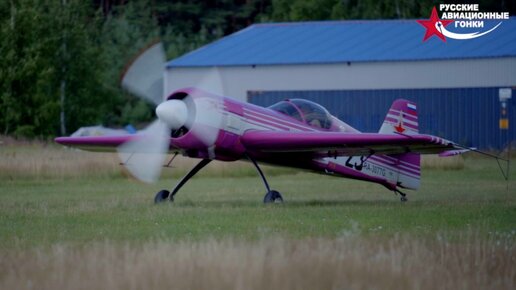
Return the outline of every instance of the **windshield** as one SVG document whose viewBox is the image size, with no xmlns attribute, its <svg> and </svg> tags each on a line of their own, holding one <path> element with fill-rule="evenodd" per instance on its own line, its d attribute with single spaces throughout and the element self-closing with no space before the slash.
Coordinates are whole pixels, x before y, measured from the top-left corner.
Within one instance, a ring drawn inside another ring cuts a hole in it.
<svg viewBox="0 0 516 290">
<path fill-rule="evenodd" d="M 332 122 L 331 116 L 325 108 L 318 104 L 307 100 L 301 99 L 291 99 L 289 100 L 282 101 L 269 107 L 270 109 L 274 110 L 303 122 L 313 127 L 327 129 L 331 127 Z"/>
<path fill-rule="evenodd" d="M 269 108 L 275 111 L 279 112 L 283 114 L 291 117 L 298 120 L 299 121 L 303 122 L 303 120 L 297 108 L 291 103 L 287 100 L 288 101 L 282 101 L 271 106 Z"/>
</svg>

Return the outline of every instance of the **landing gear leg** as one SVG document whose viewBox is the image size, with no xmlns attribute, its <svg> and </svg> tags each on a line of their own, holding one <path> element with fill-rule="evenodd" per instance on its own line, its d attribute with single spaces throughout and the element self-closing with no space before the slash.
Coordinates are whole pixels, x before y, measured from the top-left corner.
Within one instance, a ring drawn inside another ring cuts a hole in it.
<svg viewBox="0 0 516 290">
<path fill-rule="evenodd" d="M 159 203 L 163 202 L 168 199 L 171 201 L 175 200 L 174 199 L 175 194 L 181 189 L 183 185 L 199 171 L 213 160 L 209 159 L 204 159 L 198 163 L 193 169 L 184 176 L 174 188 L 171 193 L 167 190 L 162 190 L 155 195 L 154 201 L 155 203 Z"/>
<path fill-rule="evenodd" d="M 401 195 L 400 200 L 402 202 L 406 202 L 408 201 L 408 197 L 407 199 L 406 194 L 397 189 L 393 190 L 396 192 L 394 193 L 399 193 Z"/>
<path fill-rule="evenodd" d="M 271 190 L 267 181 L 261 169 L 253 158 L 249 156 L 247 156 L 249 160 L 251 160 L 261 177 L 264 184 L 266 188 L 267 192 L 264 197 L 263 202 L 266 203 L 271 203 L 278 202 L 282 203 L 283 199 L 281 195 L 278 191 L 274 190 Z"/>
</svg>

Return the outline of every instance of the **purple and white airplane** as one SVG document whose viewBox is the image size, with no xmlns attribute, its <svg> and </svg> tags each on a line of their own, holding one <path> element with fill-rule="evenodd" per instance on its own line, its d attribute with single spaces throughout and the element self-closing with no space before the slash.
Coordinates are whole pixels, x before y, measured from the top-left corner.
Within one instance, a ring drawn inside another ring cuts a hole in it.
<svg viewBox="0 0 516 290">
<path fill-rule="evenodd" d="M 175 92 L 156 108 L 158 119 L 148 130 L 139 135 L 86 137 L 61 137 L 54 140 L 61 144 L 93 151 L 110 151 L 116 147 L 121 153 L 130 171 L 141 180 L 154 181 L 163 163 L 165 153 L 177 153 L 202 160 L 177 185 L 172 191 L 162 190 L 156 196 L 155 201 L 173 200 L 179 189 L 202 168 L 213 160 L 227 161 L 248 160 L 252 162 L 262 178 L 267 191 L 263 202 L 283 201 L 280 193 L 271 189 L 259 166 L 259 162 L 303 169 L 321 173 L 378 183 L 401 195 L 401 201 L 407 201 L 406 195 L 398 189 L 418 189 L 420 185 L 420 155 L 440 153 L 443 157 L 467 151 L 462 146 L 435 136 L 418 134 L 418 120 L 416 103 L 405 100 L 397 100 L 392 104 L 378 133 L 362 133 L 333 116 L 323 107 L 311 101 L 300 99 L 285 100 L 266 108 L 209 93 L 195 88 L 187 88 Z M 131 161 L 131 155 L 143 153 L 140 161 Z"/>
<path fill-rule="evenodd" d="M 185 88 L 171 93 L 163 102 L 155 101 L 157 120 L 140 134 L 123 136 L 69 137 L 55 138 L 56 143 L 92 151 L 118 151 L 127 168 L 138 179 L 149 182 L 157 180 L 167 153 L 179 154 L 201 160 L 171 191 L 163 190 L 157 193 L 154 200 L 158 203 L 167 200 L 173 201 L 176 194 L 185 183 L 212 160 L 227 161 L 248 160 L 255 166 L 266 187 L 264 203 L 281 202 L 283 198 L 279 192 L 271 189 L 258 164 L 263 163 L 297 168 L 330 175 L 378 183 L 390 190 L 401 195 L 401 201 L 407 201 L 406 194 L 399 189 L 418 189 L 420 185 L 420 154 L 437 154 L 449 156 L 472 150 L 442 138 L 418 133 L 418 117 L 416 103 L 405 100 L 397 100 L 392 104 L 378 133 L 362 133 L 332 115 L 321 105 L 302 99 L 286 99 L 267 108 L 210 93 L 197 88 Z M 151 52 L 161 49 L 156 46 L 141 56 L 131 67 L 124 78 L 122 85 L 139 95 L 164 100 L 157 89 L 162 82 L 161 65 L 154 80 L 148 70 L 140 70 L 154 62 L 160 65 L 161 59 Z M 148 77 L 142 82 L 133 81 L 142 78 Z M 135 72 L 144 71 L 143 75 Z"/>
</svg>

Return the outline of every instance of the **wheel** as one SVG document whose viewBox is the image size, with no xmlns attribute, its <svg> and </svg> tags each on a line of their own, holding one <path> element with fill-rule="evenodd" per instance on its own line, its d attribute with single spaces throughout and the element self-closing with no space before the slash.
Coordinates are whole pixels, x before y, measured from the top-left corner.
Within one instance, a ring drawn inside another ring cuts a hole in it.
<svg viewBox="0 0 516 290">
<path fill-rule="evenodd" d="M 170 192 L 167 190 L 160 190 L 155 196 L 154 200 L 155 204 L 161 203 L 165 201 L 169 198 Z M 174 198 L 170 199 L 173 200 L 173 199 Z"/>
<path fill-rule="evenodd" d="M 283 199 L 281 195 L 278 191 L 272 190 L 271 189 L 264 197 L 263 203 L 273 203 L 277 202 L 282 203 L 283 201 Z"/>
<path fill-rule="evenodd" d="M 408 198 L 404 196 L 403 196 L 400 198 L 401 202 L 407 202 L 408 200 Z"/>
</svg>

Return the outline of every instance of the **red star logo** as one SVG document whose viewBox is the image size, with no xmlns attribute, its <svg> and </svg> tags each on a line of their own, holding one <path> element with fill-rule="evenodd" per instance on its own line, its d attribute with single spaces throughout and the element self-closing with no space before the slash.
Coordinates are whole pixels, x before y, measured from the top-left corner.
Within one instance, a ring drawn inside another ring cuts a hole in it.
<svg viewBox="0 0 516 290">
<path fill-rule="evenodd" d="M 435 23 L 440 22 L 444 26 L 446 26 L 454 21 L 455 20 L 443 20 L 439 19 L 436 8 L 434 7 L 429 20 L 417 20 L 417 22 L 426 28 L 426 32 L 424 38 L 423 37 L 423 42 L 425 41 L 432 36 L 435 35 L 445 42 L 446 42 L 446 39 L 444 35 L 436 28 Z"/>
<path fill-rule="evenodd" d="M 399 122 L 395 127 L 394 125 L 394 129 L 397 130 L 395 131 L 401 134 L 402 133 L 406 130 L 405 129 L 403 126 L 403 118 L 402 120 L 403 116 L 401 112 L 400 114 Z"/>
<path fill-rule="evenodd" d="M 405 127 L 404 129 L 401 121 L 395 126 L 394 125 L 394 129 L 399 133 L 403 133 L 405 131 Z"/>
</svg>

